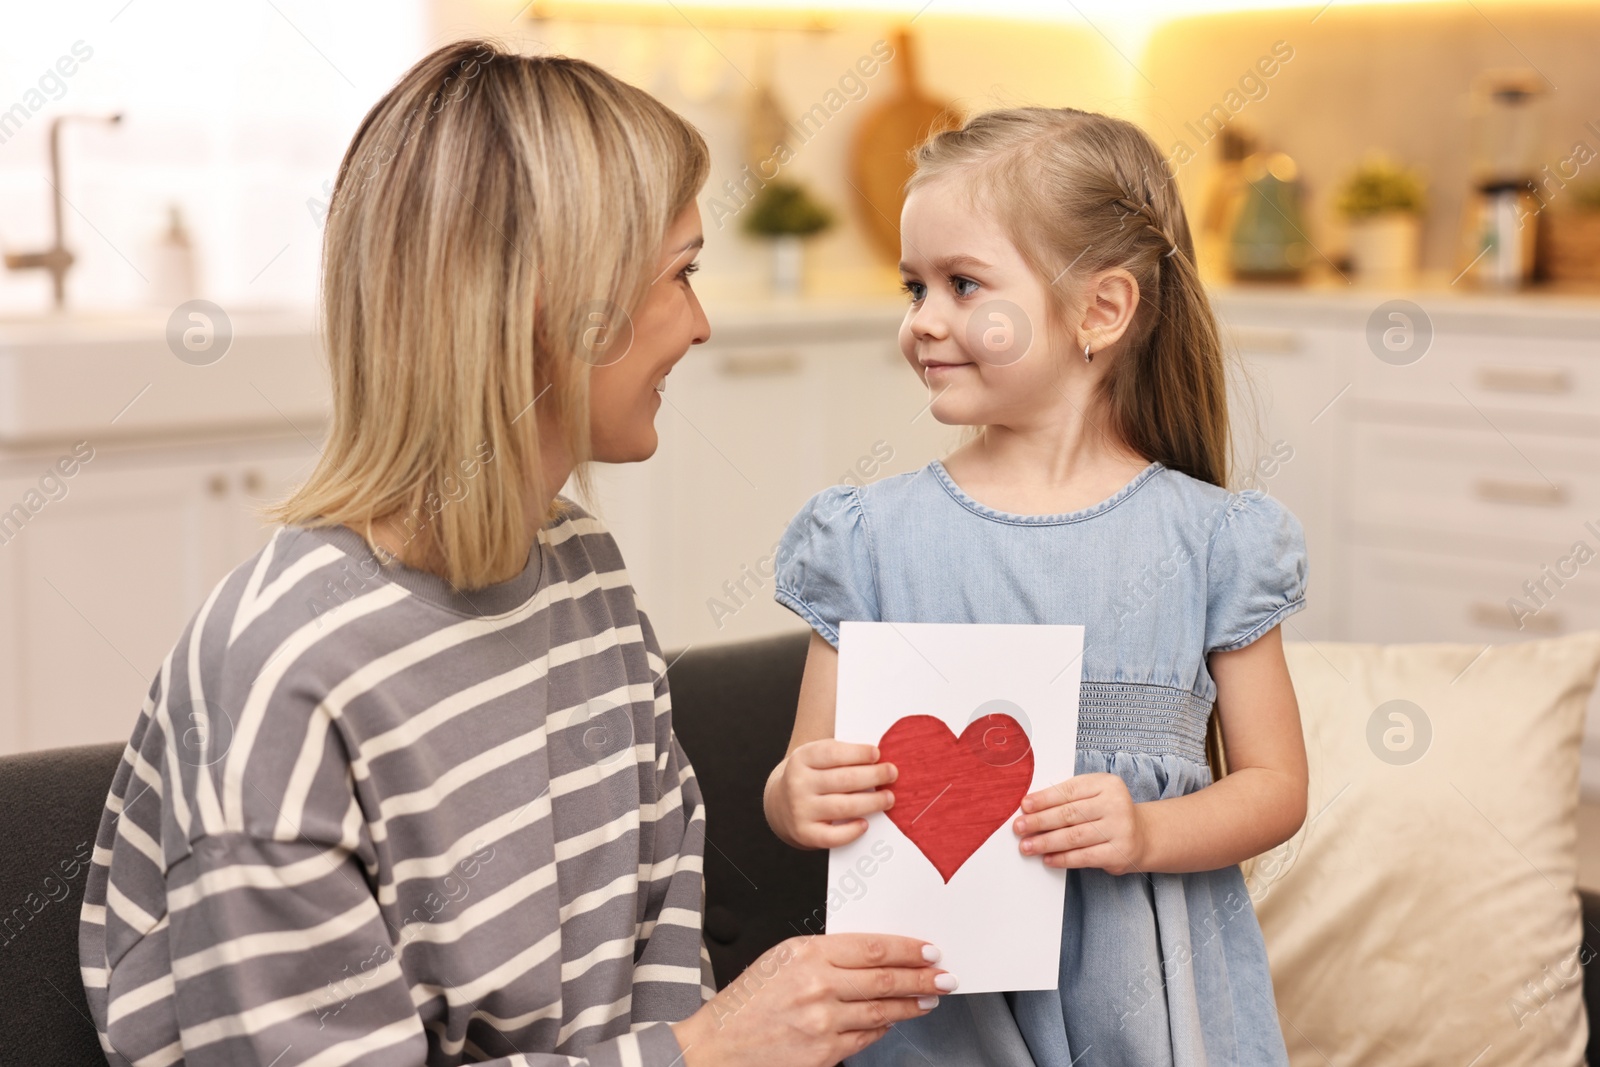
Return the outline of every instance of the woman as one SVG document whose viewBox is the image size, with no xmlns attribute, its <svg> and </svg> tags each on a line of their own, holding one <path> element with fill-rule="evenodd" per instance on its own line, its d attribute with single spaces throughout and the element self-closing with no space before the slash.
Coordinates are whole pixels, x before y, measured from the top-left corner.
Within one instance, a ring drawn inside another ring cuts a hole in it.
<svg viewBox="0 0 1600 1067">
<path fill-rule="evenodd" d="M 784 942 L 713 999 L 701 937 L 704 810 L 692 770 L 673 735 L 665 663 L 609 534 L 557 491 L 590 461 L 642 461 L 657 447 L 653 419 L 671 366 L 711 331 L 688 280 L 703 235 L 695 198 L 709 167 L 699 133 L 655 100 L 579 60 L 519 56 L 467 40 L 422 59 L 364 119 L 342 162 L 327 221 L 321 294 L 335 410 L 325 454 L 309 480 L 277 508 L 273 541 L 213 589 L 159 671 L 110 792 L 85 897 L 79 946 L 88 1001 L 111 1064 L 283 1064 L 830 1064 L 934 1004 L 937 950 L 914 939 L 844 935 Z"/>
</svg>

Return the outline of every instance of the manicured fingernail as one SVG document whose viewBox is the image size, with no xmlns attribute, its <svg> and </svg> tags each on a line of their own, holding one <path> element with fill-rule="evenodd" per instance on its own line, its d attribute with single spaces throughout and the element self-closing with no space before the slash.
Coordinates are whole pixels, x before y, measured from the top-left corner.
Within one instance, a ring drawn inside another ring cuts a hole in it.
<svg viewBox="0 0 1600 1067">
<path fill-rule="evenodd" d="M 931 1010 L 937 1006 L 940 998 L 937 996 L 927 995 L 917 997 L 918 1007 L 924 1010 Z"/>
<path fill-rule="evenodd" d="M 1014 824 L 1014 831 L 1018 833 L 1023 833 L 1026 829 L 1026 824 L 1024 818 L 1018 818 Z"/>
<path fill-rule="evenodd" d="M 924 959 L 929 963 L 937 963 L 942 957 L 941 951 L 935 946 L 931 944 L 924 944 L 921 951 Z"/>
<path fill-rule="evenodd" d="M 1021 851 L 1024 853 L 1032 853 L 1034 850 L 1034 843 L 1030 840 L 1024 840 L 1021 844 Z"/>
<path fill-rule="evenodd" d="M 1032 813 L 1033 808 L 1033 804 L 1030 798 L 1025 798 L 1021 803 L 1021 807 L 1024 812 Z"/>
<path fill-rule="evenodd" d="M 953 992 L 958 986 L 958 981 L 956 977 L 953 973 L 945 972 L 936 976 L 934 980 L 935 987 L 944 992 Z"/>
</svg>

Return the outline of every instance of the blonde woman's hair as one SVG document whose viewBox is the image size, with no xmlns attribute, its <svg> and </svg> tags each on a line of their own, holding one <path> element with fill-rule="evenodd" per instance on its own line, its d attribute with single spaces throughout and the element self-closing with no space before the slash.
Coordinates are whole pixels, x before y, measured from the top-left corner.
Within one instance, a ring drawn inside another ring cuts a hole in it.
<svg viewBox="0 0 1600 1067">
<path fill-rule="evenodd" d="M 487 40 L 467 39 L 442 47 L 416 63 L 364 117 L 341 163 L 328 208 L 322 257 L 320 326 L 332 377 L 333 421 L 321 461 L 305 484 L 267 513 L 275 521 L 306 526 L 348 525 L 378 549 L 371 528 L 379 519 L 399 523 L 407 546 L 397 557 L 410 565 L 428 559 L 456 588 L 473 589 L 511 578 L 525 567 L 535 534 L 526 521 L 531 504 L 562 488 L 545 484 L 546 449 L 559 446 L 573 460 L 578 488 L 589 491 L 589 367 L 620 359 L 632 337 L 631 318 L 652 282 L 667 230 L 705 184 L 710 158 L 699 131 L 654 98 L 582 59 L 517 54 Z M 556 519 L 566 505 L 557 498 L 541 521 Z"/>
<path fill-rule="evenodd" d="M 1179 193 L 1154 142 L 1137 125 L 1115 117 L 1068 108 L 1023 107 L 975 114 L 958 128 L 937 134 L 918 147 L 907 191 L 950 174 L 958 177 L 972 196 L 993 214 L 1031 269 L 1047 285 L 1053 326 L 1064 326 L 1077 310 L 1074 283 L 1111 268 L 1126 268 L 1137 282 L 1140 300 L 1117 357 L 1098 386 L 1112 437 L 1146 458 L 1219 487 L 1229 486 L 1231 454 L 1226 361 L 1217 323 L 1197 271 L 1191 233 Z M 1227 770 L 1219 723 L 1214 710 L 1207 727 L 1206 752 L 1215 779 Z"/>
</svg>

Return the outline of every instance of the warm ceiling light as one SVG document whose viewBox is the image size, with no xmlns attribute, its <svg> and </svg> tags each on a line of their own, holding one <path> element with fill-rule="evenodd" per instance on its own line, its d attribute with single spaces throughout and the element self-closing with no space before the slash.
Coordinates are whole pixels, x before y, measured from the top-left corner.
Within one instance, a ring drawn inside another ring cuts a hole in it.
<svg viewBox="0 0 1600 1067">
<path fill-rule="evenodd" d="M 1334 0 L 1328 3 L 1287 3 L 1282 0 L 1012 0 L 856 0 L 850 3 L 820 4 L 810 0 L 535 0 L 525 10 L 527 17 L 664 24 L 669 23 L 715 26 L 786 26 L 802 28 L 829 28 L 845 15 L 876 14 L 934 18 L 947 16 L 1005 18 L 1071 23 L 1099 17 L 1158 21 L 1186 16 L 1257 10 L 1303 10 L 1315 13 L 1326 8 L 1351 9 L 1435 5 L 1457 0 Z M 1593 0 L 1554 0 L 1571 5 L 1592 5 Z M 1514 0 L 1486 1 L 1485 6 L 1501 6 Z"/>
</svg>

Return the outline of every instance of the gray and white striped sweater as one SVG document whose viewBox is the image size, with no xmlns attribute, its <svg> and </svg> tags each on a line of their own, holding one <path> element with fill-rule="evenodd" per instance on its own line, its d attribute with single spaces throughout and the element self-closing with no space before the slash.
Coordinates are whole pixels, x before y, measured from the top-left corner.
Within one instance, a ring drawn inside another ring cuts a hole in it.
<svg viewBox="0 0 1600 1067">
<path fill-rule="evenodd" d="M 580 1064 L 670 1067 L 681 1051 L 666 1023 L 685 1018 L 713 993 L 702 939 L 704 807 L 691 767 L 673 734 L 664 663 L 613 540 L 597 520 L 576 506 L 542 531 L 521 575 L 487 589 L 462 594 L 432 574 L 379 562 L 352 530 L 286 528 L 214 589 L 160 668 L 115 778 L 97 839 L 82 912 L 79 953 L 88 1002 L 111 1064 L 333 1065 Z"/>
</svg>

